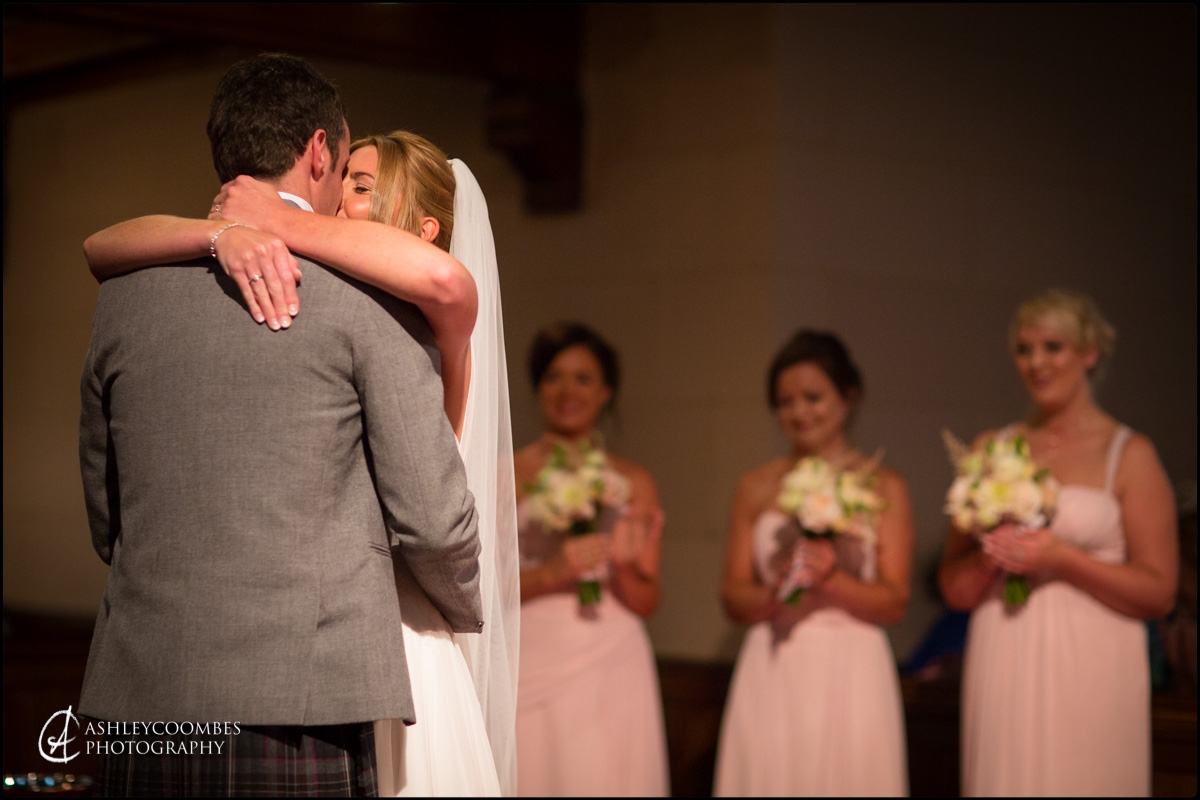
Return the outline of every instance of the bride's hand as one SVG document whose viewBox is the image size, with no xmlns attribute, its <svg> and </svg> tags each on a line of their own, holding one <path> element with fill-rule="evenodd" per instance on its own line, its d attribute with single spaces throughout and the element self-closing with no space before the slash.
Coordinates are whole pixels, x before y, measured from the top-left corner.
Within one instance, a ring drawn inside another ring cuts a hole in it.
<svg viewBox="0 0 1200 800">
<path fill-rule="evenodd" d="M 268 251 L 260 250 L 256 256 L 248 257 L 251 262 L 246 268 L 249 282 L 255 284 L 251 293 L 266 314 L 265 319 L 273 330 L 289 327 L 291 320 L 287 315 L 296 316 L 299 310 L 299 299 L 294 287 L 302 279 L 298 263 L 292 255 L 279 252 L 281 242 Z M 283 214 L 287 212 L 288 206 L 271 185 L 245 175 L 240 175 L 222 186 L 211 207 L 209 218 L 242 222 L 269 234 L 283 236 Z M 239 283 L 245 296 L 247 287 Z M 255 319 L 262 322 L 264 318 L 255 314 Z M 233 275 L 226 266 L 227 273 Z"/>
<path fill-rule="evenodd" d="M 297 262 L 279 238 L 247 226 L 237 225 L 226 229 L 218 236 L 214 248 L 217 259 L 223 269 L 237 284 L 252 316 L 259 323 L 266 322 L 272 330 L 290 327 L 292 315 L 298 313 L 299 302 L 294 282 L 299 273 Z"/>
</svg>

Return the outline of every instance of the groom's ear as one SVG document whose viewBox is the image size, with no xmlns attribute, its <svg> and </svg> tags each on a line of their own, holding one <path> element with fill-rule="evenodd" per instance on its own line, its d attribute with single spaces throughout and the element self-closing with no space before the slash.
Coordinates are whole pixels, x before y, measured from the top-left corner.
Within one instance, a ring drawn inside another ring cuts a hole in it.
<svg viewBox="0 0 1200 800">
<path fill-rule="evenodd" d="M 318 129 L 307 143 L 304 156 L 307 160 L 310 173 L 314 180 L 320 180 L 328 169 L 332 169 L 330 152 L 328 148 L 327 135 L 325 129 Z"/>
</svg>

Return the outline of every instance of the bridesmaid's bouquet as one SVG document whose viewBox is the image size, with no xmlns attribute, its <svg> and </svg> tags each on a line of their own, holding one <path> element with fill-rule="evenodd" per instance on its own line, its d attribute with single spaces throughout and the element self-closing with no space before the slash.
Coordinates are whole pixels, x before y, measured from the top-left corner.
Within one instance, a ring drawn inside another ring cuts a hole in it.
<svg viewBox="0 0 1200 800">
<path fill-rule="evenodd" d="M 1031 528 L 1047 527 L 1054 514 L 1059 486 L 1047 469 L 1039 469 L 1031 457 L 1028 445 L 1022 435 L 1007 435 L 990 438 L 980 448 L 972 449 L 944 430 L 943 438 L 957 474 L 947 494 L 945 510 L 958 530 L 982 536 L 1003 523 L 1015 523 Z M 1026 603 L 1031 592 L 1024 575 L 1007 574 L 1005 588 L 1005 601 L 1009 606 L 1018 607 Z"/>
<path fill-rule="evenodd" d="M 605 452 L 585 441 L 580 446 L 580 464 L 571 464 L 564 446 L 556 445 L 547 463 L 538 473 L 533 483 L 526 487 L 531 518 L 548 530 L 573 536 L 579 536 L 598 532 L 603 510 L 619 511 L 627 504 L 632 490 L 629 481 L 609 465 Z M 594 604 L 601 600 L 600 573 L 598 569 L 580 578 L 577 595 L 582 606 Z"/>
<path fill-rule="evenodd" d="M 874 545 L 880 512 L 887 506 L 875 488 L 876 481 L 873 471 L 879 460 L 878 455 L 859 470 L 841 469 L 823 458 L 812 456 L 801 459 L 783 479 L 777 501 L 779 508 L 799 521 L 802 534 L 806 539 L 829 538 L 837 534 L 854 536 Z M 803 567 L 802 558 L 793 558 L 788 574 L 781 585 L 781 595 L 789 605 L 798 605 L 805 587 L 800 585 L 799 574 Z"/>
</svg>

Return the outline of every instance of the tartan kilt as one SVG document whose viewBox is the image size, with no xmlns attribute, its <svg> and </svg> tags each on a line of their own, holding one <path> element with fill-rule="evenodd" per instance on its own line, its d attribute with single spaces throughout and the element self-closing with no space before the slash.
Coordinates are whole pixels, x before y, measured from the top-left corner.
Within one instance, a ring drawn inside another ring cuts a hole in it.
<svg viewBox="0 0 1200 800">
<path fill-rule="evenodd" d="M 126 752 L 115 754 L 99 751 L 97 792 L 98 796 L 148 797 L 283 797 L 329 796 L 374 797 L 378 795 L 375 752 L 374 722 L 324 726 L 240 726 L 240 734 L 216 737 L 217 742 L 224 741 L 219 754 L 139 754 Z M 185 743 L 197 737 L 140 735 L 103 738 L 111 742 L 148 741 Z"/>
</svg>

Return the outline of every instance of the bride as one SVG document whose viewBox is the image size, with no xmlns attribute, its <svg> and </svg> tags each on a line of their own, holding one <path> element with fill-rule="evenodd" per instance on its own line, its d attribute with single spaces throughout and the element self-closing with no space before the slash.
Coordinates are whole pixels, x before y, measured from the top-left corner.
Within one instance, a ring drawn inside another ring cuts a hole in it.
<svg viewBox="0 0 1200 800">
<path fill-rule="evenodd" d="M 446 411 L 454 429 L 479 515 L 481 588 L 486 625 L 481 634 L 455 634 L 409 574 L 403 559 L 395 559 L 405 647 L 417 721 L 412 726 L 395 719 L 375 723 L 380 795 L 515 795 L 515 728 L 519 595 L 513 451 L 497 264 L 485 199 L 471 171 L 418 135 L 397 131 L 354 141 L 337 219 L 313 214 L 285 203 L 270 186 L 243 175 L 222 187 L 207 221 L 153 215 L 120 223 L 91 236 L 84 246 L 92 273 L 100 280 L 144 266 L 212 255 L 239 286 L 252 316 L 275 330 L 289 327 L 299 310 L 299 266 L 289 249 L 418 305 L 432 326 L 441 359 Z"/>
</svg>

